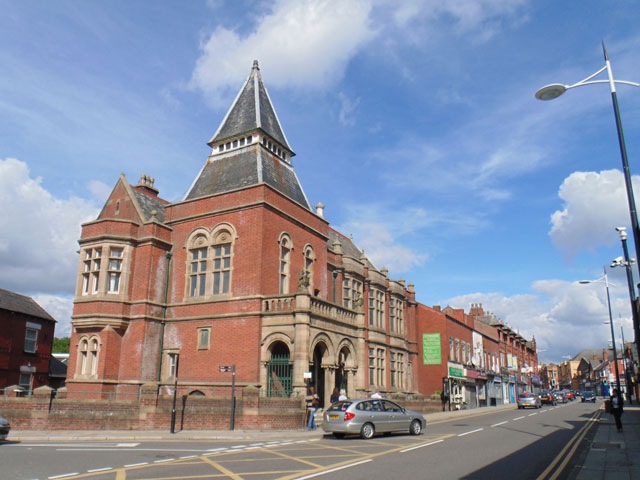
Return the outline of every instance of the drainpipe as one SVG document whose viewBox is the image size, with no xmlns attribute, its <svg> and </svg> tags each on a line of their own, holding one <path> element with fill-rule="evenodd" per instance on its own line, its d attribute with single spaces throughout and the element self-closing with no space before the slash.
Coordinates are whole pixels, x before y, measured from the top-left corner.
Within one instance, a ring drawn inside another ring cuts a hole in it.
<svg viewBox="0 0 640 480">
<path fill-rule="evenodd" d="M 335 269 L 332 273 L 333 281 L 333 302 L 335 305 L 336 301 L 336 280 L 338 275 L 338 271 L 336 270 Z"/>
<path fill-rule="evenodd" d="M 160 387 L 161 374 L 163 351 L 164 336 L 166 313 L 167 308 L 168 290 L 170 268 L 170 262 L 172 255 L 169 251 L 166 254 L 167 263 L 166 266 L 166 274 L 164 294 L 164 301 L 162 319 L 161 325 L 160 344 L 159 357 L 157 382 L 158 380 L 158 390 Z"/>
</svg>

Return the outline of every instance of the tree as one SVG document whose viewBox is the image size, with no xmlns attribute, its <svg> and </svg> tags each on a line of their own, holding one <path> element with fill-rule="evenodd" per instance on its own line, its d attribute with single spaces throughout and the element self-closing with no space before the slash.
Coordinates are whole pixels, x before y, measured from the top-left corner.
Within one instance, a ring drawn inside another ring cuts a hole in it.
<svg viewBox="0 0 640 480">
<path fill-rule="evenodd" d="M 68 337 L 58 338 L 54 337 L 53 346 L 53 353 L 69 353 L 70 345 L 70 337 Z"/>
</svg>

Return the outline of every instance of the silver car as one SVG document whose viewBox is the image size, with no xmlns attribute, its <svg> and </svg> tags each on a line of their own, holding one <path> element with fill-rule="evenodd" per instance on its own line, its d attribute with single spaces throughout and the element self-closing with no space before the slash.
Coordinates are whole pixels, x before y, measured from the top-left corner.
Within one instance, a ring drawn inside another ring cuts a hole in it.
<svg viewBox="0 0 640 480">
<path fill-rule="evenodd" d="M 331 433 L 337 438 L 341 438 L 348 434 L 358 434 L 364 439 L 370 439 L 377 433 L 399 432 L 404 431 L 414 435 L 419 435 L 426 426 L 426 420 L 421 413 L 407 410 L 394 402 L 384 399 L 377 399 L 367 398 L 362 399 L 339 401 L 331 405 L 324 413 L 322 427 L 324 431 Z"/>
<path fill-rule="evenodd" d="M 0 417 L 0 440 L 6 440 L 7 436 L 9 435 L 10 429 L 10 425 L 8 420 L 3 417 Z"/>
<path fill-rule="evenodd" d="M 527 393 L 525 393 L 518 398 L 517 403 L 518 409 L 520 409 L 529 407 L 536 408 L 536 409 L 541 408 L 541 401 L 540 396 L 536 395 L 532 395 Z"/>
</svg>

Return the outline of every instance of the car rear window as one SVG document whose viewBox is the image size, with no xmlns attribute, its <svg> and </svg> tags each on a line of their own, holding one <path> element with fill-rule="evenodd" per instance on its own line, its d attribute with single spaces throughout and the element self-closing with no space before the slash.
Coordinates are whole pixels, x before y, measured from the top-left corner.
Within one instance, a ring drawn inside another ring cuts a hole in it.
<svg viewBox="0 0 640 480">
<path fill-rule="evenodd" d="M 349 401 L 338 401 L 330 406 L 327 410 L 330 411 L 346 411 L 346 409 L 353 403 Z"/>
</svg>

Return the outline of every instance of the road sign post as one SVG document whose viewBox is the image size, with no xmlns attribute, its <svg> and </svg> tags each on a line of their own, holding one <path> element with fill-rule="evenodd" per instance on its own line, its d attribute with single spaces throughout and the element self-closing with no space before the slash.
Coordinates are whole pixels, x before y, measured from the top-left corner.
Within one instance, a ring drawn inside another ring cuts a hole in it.
<svg viewBox="0 0 640 480">
<path fill-rule="evenodd" d="M 234 430 L 236 401 L 235 396 L 235 385 L 236 371 L 235 364 L 231 366 L 220 366 L 219 369 L 220 372 L 232 372 L 232 380 L 231 403 L 231 409 L 230 426 L 230 430 Z"/>
</svg>

